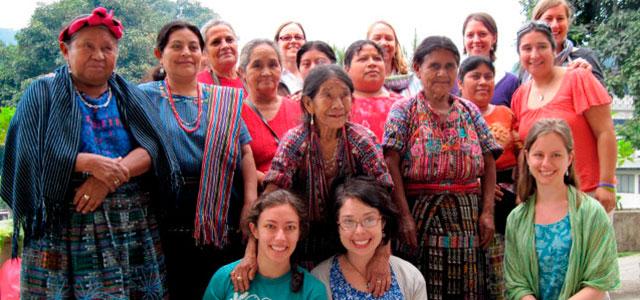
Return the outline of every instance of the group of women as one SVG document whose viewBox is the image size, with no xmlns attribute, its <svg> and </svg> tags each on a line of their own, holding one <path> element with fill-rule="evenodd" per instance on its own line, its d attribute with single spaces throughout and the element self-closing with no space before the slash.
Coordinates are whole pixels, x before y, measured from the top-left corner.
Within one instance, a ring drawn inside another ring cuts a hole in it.
<svg viewBox="0 0 640 300">
<path fill-rule="evenodd" d="M 288 22 L 279 27 L 273 40 L 250 40 L 239 54 L 235 30 L 225 21 L 211 20 L 200 29 L 185 21 L 171 21 L 159 30 L 154 51 L 159 63 L 151 81 L 135 86 L 113 72 L 124 27 L 104 7 L 72 20 L 60 33 L 59 44 L 67 65 L 34 82 L 24 94 L 8 132 L 2 182 L 2 197 L 13 206 L 17 228 L 24 228 L 22 298 L 126 298 L 231 299 L 252 297 L 278 299 L 424 299 L 440 299 L 601 299 L 619 283 L 614 232 L 606 214 L 615 204 L 615 136 L 610 115 L 611 99 L 597 76 L 601 70 L 591 51 L 573 46 L 566 36 L 572 11 L 565 0 L 540 0 L 533 15 L 546 23 L 530 21 L 517 32 L 521 75 L 496 70 L 497 26 L 489 14 L 472 14 L 463 23 L 464 61 L 454 43 L 448 37 L 432 36 L 421 41 L 408 65 L 392 25 L 381 20 L 370 27 L 365 40 L 355 41 L 345 52 L 344 68 L 336 65 L 336 55 L 323 41 L 309 41 L 300 23 Z"/>
</svg>

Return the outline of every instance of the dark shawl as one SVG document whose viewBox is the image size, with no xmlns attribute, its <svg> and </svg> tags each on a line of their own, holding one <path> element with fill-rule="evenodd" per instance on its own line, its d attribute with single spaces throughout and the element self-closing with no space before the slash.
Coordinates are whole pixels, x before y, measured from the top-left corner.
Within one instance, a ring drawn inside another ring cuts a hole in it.
<svg viewBox="0 0 640 300">
<path fill-rule="evenodd" d="M 20 101 L 7 133 L 0 196 L 11 206 L 14 216 L 14 243 L 13 256 L 17 256 L 17 241 L 20 225 L 23 225 L 25 240 L 36 238 L 47 232 L 55 232 L 60 229 L 67 213 L 69 200 L 65 198 L 68 189 L 80 146 L 81 122 L 81 113 L 77 101 L 74 101 L 74 89 L 68 67 L 64 66 L 57 69 L 54 75 L 37 79 L 27 89 Z M 144 93 L 116 73 L 107 80 L 113 94 L 116 98 L 121 120 L 130 131 L 135 141 L 143 148 L 147 150 L 152 159 L 153 170 L 163 188 L 170 193 L 177 190 L 180 176 L 174 155 L 163 135 L 156 127 L 160 122 L 157 110 Z"/>
</svg>

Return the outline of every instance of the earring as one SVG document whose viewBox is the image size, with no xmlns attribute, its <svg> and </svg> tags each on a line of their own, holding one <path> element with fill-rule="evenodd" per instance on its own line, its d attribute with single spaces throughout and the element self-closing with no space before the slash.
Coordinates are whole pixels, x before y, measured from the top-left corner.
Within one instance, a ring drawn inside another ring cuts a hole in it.
<svg viewBox="0 0 640 300">
<path fill-rule="evenodd" d="M 165 74 L 165 71 L 163 67 L 164 66 L 160 66 L 159 70 L 158 71 L 159 75 L 163 76 L 164 78 Z"/>
<path fill-rule="evenodd" d="M 311 114 L 310 125 L 313 126 L 314 126 L 314 116 L 315 115 Z"/>
</svg>

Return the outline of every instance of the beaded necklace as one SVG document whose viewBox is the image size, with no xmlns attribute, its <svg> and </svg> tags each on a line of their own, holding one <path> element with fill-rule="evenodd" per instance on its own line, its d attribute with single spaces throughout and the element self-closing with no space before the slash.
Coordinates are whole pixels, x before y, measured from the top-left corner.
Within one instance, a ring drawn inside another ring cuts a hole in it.
<svg viewBox="0 0 640 300">
<path fill-rule="evenodd" d="M 86 106 L 93 109 L 99 109 L 104 108 L 108 106 L 111 100 L 112 96 L 112 92 L 110 87 L 108 87 L 108 92 L 107 99 L 104 103 L 100 104 L 93 104 L 88 102 L 80 92 L 76 89 L 75 90 L 76 94 L 80 97 L 81 102 Z"/>
<path fill-rule="evenodd" d="M 175 106 L 175 102 L 173 99 L 171 90 L 168 82 L 165 78 L 164 83 L 167 89 L 167 93 L 171 109 L 178 124 L 184 131 L 188 133 L 192 133 L 196 131 L 200 126 L 201 117 L 202 113 L 202 103 L 200 89 L 199 83 L 197 86 L 197 106 L 198 108 L 196 120 L 188 123 L 183 120 L 180 116 Z M 190 128 L 187 126 L 193 126 L 194 126 Z"/>
</svg>

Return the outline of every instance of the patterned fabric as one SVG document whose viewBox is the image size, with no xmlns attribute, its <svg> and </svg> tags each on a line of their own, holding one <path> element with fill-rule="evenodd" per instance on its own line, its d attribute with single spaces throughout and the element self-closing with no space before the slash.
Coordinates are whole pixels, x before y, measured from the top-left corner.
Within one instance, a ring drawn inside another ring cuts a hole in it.
<svg viewBox="0 0 640 300">
<path fill-rule="evenodd" d="M 571 226 L 568 213 L 566 216 L 556 223 L 548 224 L 535 224 L 535 245 L 538 262 L 539 274 L 540 278 L 539 285 L 541 296 L 539 299 L 557 299 L 563 286 L 568 266 L 572 241 L 571 236 Z"/>
<path fill-rule="evenodd" d="M 517 163 L 515 151 L 521 149 L 522 145 L 517 132 L 515 116 L 511 110 L 508 107 L 500 105 L 495 105 L 489 113 L 484 115 L 483 116 L 493 136 L 503 149 L 503 153 L 496 159 L 496 170 L 502 170 L 514 167 Z"/>
<path fill-rule="evenodd" d="M 603 291 L 609 291 L 618 287 L 620 283 L 616 241 L 613 226 L 605 210 L 598 201 L 583 193 L 578 191 L 573 186 L 569 186 L 567 193 L 569 212 L 570 227 L 572 242 L 566 274 L 563 287 L 557 299 L 568 299 L 579 291 L 585 286 L 590 286 Z M 515 208 L 508 218 L 505 239 L 505 246 L 504 269 L 507 295 L 508 299 L 520 299 L 526 295 L 533 295 L 538 298 L 542 296 L 539 289 L 539 268 L 536 256 L 534 216 L 535 216 L 535 193 L 526 201 Z"/>
<path fill-rule="evenodd" d="M 487 294 L 489 299 L 501 300 L 505 298 L 505 293 L 504 270 L 503 266 L 504 256 L 504 235 L 502 234 L 496 233 L 485 250 L 486 268 L 486 276 Z"/>
<path fill-rule="evenodd" d="M 21 288 L 21 299 L 159 299 L 167 297 L 164 257 L 160 251 L 161 247 L 156 221 L 149 209 L 150 199 L 148 192 L 140 192 L 141 188 L 135 181 L 123 185 L 115 192 L 110 194 L 104 201 L 101 208 L 90 214 L 77 213 L 68 198 L 68 213 L 70 217 L 59 233 L 47 233 L 44 237 L 25 241 L 22 265 Z"/>
<path fill-rule="evenodd" d="M 385 149 L 397 151 L 401 157 L 401 171 L 405 184 L 412 182 L 435 183 L 445 186 L 452 184 L 465 184 L 476 182 L 478 177 L 482 175 L 484 168 L 483 153 L 492 153 L 495 157 L 499 156 L 502 150 L 493 138 L 489 129 L 476 106 L 464 99 L 452 97 L 450 110 L 446 119 L 442 120 L 427 104 L 422 92 L 415 97 L 410 99 L 397 101 L 394 105 L 387 120 L 382 146 Z"/>
<path fill-rule="evenodd" d="M 242 89 L 244 90 L 244 86 L 240 77 L 238 75 L 235 79 L 231 79 L 224 77 L 218 77 L 219 85 L 224 86 Z M 197 74 L 197 82 L 203 83 L 211 85 L 216 84 L 212 76 L 210 68 L 202 71 Z M 245 92 L 246 94 L 246 89 Z"/>
<path fill-rule="evenodd" d="M 66 193 L 74 167 L 75 159 L 80 148 L 81 116 L 79 105 L 74 99 L 74 88 L 67 66 L 57 68 L 55 75 L 38 79 L 32 83 L 22 97 L 7 133 L 2 178 L 1 198 L 11 206 L 14 216 L 14 249 L 13 256 L 17 255 L 17 242 L 20 226 L 24 231 L 25 240 L 39 237 L 46 232 L 58 232 L 66 218 L 67 208 Z M 179 171 L 172 151 L 164 147 L 167 143 L 163 134 L 153 125 L 159 123 L 157 115 L 147 97 L 119 75 L 115 74 L 107 81 L 114 95 L 118 109 L 122 113 L 124 125 L 131 132 L 136 144 L 147 150 L 152 159 L 153 171 L 160 183 L 158 188 L 166 194 L 176 191 L 179 181 Z"/>
<path fill-rule="evenodd" d="M 310 269 L 316 264 L 333 254 L 338 242 L 327 211 L 331 204 L 325 201 L 330 198 L 328 189 L 333 178 L 325 178 L 324 163 L 317 139 L 312 137 L 317 135 L 317 129 L 311 129 L 309 124 L 305 123 L 290 130 L 280 144 L 265 179 L 265 185 L 273 184 L 281 188 L 292 190 L 303 197 L 308 203 L 309 214 L 311 223 L 308 238 L 298 244 L 301 256 L 305 261 L 301 263 Z M 376 144 L 374 134 L 360 125 L 347 122 L 340 136 L 335 156 L 338 173 L 335 177 L 365 175 L 372 176 L 383 186 L 391 188 L 393 183 L 384 160 L 380 147 Z"/>
<path fill-rule="evenodd" d="M 330 287 L 333 299 L 358 300 L 378 299 L 383 300 L 388 299 L 390 300 L 405 299 L 402 293 L 397 280 L 396 275 L 391 269 L 391 286 L 381 297 L 375 297 L 370 293 L 361 291 L 354 288 L 351 285 L 346 279 L 340 267 L 338 256 L 335 256 L 332 261 L 330 273 Z"/>
<path fill-rule="evenodd" d="M 390 92 L 388 97 L 353 98 L 350 115 L 350 121 L 361 125 L 371 130 L 375 134 L 378 143 L 382 141 L 384 130 L 385 121 L 394 102 L 402 98 L 400 95 Z"/>
<path fill-rule="evenodd" d="M 112 158 L 123 157 L 127 155 L 132 149 L 130 133 L 125 129 L 120 117 L 115 99 L 107 99 L 112 94 L 107 91 L 96 99 L 94 99 L 84 94 L 80 95 L 76 94 L 75 98 L 79 104 L 82 117 L 81 141 L 80 152 L 93 153 Z M 96 109 L 90 108 L 83 103 L 81 97 L 86 101 L 94 105 L 98 105 L 110 101 L 107 107 Z"/>
</svg>

